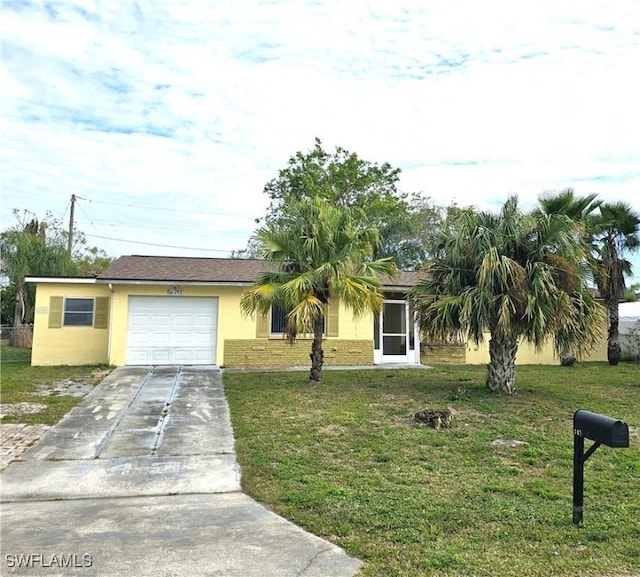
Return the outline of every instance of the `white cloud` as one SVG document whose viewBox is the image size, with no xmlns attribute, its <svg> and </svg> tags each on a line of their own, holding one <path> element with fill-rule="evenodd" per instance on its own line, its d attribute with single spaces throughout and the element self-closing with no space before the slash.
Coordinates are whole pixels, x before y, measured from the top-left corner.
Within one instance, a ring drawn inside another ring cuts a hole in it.
<svg viewBox="0 0 640 577">
<path fill-rule="evenodd" d="M 542 191 L 574 186 L 578 193 L 599 192 L 607 199 L 624 200 L 639 210 L 640 165 L 637 63 L 640 59 L 640 6 L 635 0 L 528 2 L 454 0 L 445 2 L 336 0 L 225 2 L 170 1 L 33 3 L 26 0 L 5 3 L 0 33 L 3 40 L 2 85 L 2 227 L 12 225 L 11 207 L 64 215 L 71 193 L 90 200 L 79 201 L 87 233 L 152 243 L 223 250 L 241 248 L 267 204 L 262 188 L 296 151 L 310 148 L 316 135 L 330 148 L 339 144 L 366 159 L 402 167 L 402 188 L 425 193 L 440 202 L 491 206 L 515 192 L 531 206 Z M 112 253 L 186 254 L 190 251 L 94 239 Z M 141 210 L 138 205 L 172 210 Z"/>
</svg>

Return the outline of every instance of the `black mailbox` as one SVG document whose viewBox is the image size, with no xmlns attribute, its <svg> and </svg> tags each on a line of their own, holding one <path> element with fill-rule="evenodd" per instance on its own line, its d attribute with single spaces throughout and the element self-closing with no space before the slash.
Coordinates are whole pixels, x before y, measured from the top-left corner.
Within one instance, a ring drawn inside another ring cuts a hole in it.
<svg viewBox="0 0 640 577">
<path fill-rule="evenodd" d="M 589 439 L 608 446 L 616 448 L 624 448 L 629 447 L 629 434 L 628 425 L 623 421 L 585 410 L 579 410 L 574 413 L 574 435 Z"/>
<path fill-rule="evenodd" d="M 624 421 L 585 410 L 579 410 L 574 413 L 573 421 L 574 435 L 573 501 L 573 523 L 581 526 L 583 517 L 584 473 L 584 464 L 601 444 L 616 448 L 624 448 L 629 447 L 629 433 L 628 426 Z M 585 453 L 584 444 L 585 437 L 595 442 Z"/>
</svg>

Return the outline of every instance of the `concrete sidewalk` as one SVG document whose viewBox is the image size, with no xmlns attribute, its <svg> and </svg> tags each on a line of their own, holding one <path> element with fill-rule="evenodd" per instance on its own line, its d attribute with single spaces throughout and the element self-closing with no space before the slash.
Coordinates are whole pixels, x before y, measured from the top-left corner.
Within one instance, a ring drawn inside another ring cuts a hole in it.
<svg viewBox="0 0 640 577">
<path fill-rule="evenodd" d="M 219 370 L 211 367 L 121 367 L 112 372 L 86 399 L 0 475 L 2 486 L 2 574 L 30 575 L 199 576 L 249 577 L 253 576 L 350 577 L 358 572 L 362 562 L 347 556 L 339 547 L 310 534 L 271 512 L 241 492 L 240 475 L 233 447 L 233 435 Z"/>
</svg>

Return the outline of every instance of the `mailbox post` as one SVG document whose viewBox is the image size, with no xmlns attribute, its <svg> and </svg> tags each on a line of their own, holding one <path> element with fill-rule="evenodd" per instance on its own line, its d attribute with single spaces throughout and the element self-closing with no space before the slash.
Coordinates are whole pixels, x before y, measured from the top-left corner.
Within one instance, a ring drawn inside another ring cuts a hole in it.
<svg viewBox="0 0 640 577">
<path fill-rule="evenodd" d="M 581 526 L 583 519 L 584 466 L 587 460 L 601 444 L 616 448 L 621 447 L 629 447 L 629 436 L 628 425 L 623 421 L 585 410 L 579 410 L 574 413 L 573 421 L 574 437 L 573 500 L 573 523 Z M 584 438 L 593 440 L 594 444 L 584 453 Z"/>
</svg>

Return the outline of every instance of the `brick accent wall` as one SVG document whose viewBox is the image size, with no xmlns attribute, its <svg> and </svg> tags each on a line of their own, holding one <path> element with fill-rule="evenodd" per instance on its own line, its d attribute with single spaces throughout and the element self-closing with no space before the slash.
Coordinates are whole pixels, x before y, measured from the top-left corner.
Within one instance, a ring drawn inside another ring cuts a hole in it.
<svg viewBox="0 0 640 577">
<path fill-rule="evenodd" d="M 282 338 L 274 339 L 226 339 L 224 345 L 224 367 L 279 367 L 306 366 L 310 364 L 311 340 L 305 339 L 298 340 L 292 345 Z M 325 366 L 366 365 L 373 365 L 373 340 L 356 340 L 332 339 L 323 341 L 324 361 Z"/>
<path fill-rule="evenodd" d="M 466 346 L 463 344 L 448 344 L 428 343 L 422 342 L 420 345 L 420 352 L 421 364 L 427 365 L 446 364 L 450 364 L 454 365 L 466 363 Z"/>
</svg>

